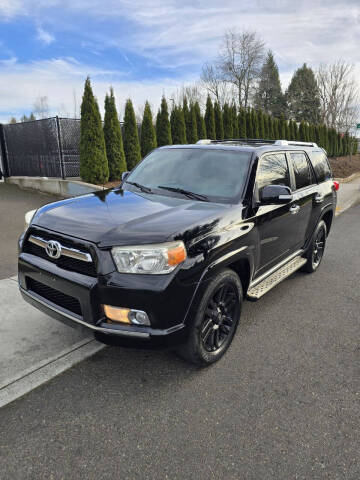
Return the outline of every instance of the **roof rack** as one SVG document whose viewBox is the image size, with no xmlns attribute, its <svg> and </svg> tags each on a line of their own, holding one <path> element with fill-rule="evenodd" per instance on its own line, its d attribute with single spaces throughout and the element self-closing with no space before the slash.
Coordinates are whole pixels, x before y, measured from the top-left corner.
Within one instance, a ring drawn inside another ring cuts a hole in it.
<svg viewBox="0 0 360 480">
<path fill-rule="evenodd" d="M 299 146 L 318 147 L 317 143 L 311 142 L 281 140 L 257 139 L 240 138 L 238 139 L 214 140 L 208 139 L 201 139 L 196 143 L 200 145 L 221 144 L 234 144 L 239 143 L 247 145 L 261 145 L 272 144 L 278 146 Z"/>
</svg>

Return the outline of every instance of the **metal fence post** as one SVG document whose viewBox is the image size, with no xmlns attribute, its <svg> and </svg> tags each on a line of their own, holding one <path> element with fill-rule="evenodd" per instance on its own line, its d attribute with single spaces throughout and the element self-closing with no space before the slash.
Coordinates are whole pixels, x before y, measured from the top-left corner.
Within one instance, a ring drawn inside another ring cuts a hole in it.
<svg viewBox="0 0 360 480">
<path fill-rule="evenodd" d="M 0 168 L 2 164 L 3 171 L 2 172 L 5 178 L 10 176 L 9 164 L 8 159 L 8 154 L 6 146 L 5 132 L 4 125 L 0 123 Z"/>
<path fill-rule="evenodd" d="M 63 155 L 62 142 L 61 137 L 60 124 L 58 116 L 56 116 L 56 121 L 58 140 L 59 154 L 59 158 L 61 173 L 62 178 L 64 179 L 66 178 L 65 173 L 64 163 L 63 159 Z"/>
</svg>

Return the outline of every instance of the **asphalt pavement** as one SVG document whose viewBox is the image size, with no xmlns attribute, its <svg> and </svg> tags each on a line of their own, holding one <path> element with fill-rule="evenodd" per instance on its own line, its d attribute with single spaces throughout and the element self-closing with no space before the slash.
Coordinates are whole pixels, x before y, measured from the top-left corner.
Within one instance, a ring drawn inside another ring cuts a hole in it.
<svg viewBox="0 0 360 480">
<path fill-rule="evenodd" d="M 360 346 L 360 294 L 359 290 L 360 258 L 358 254 L 360 231 L 360 207 L 353 207 L 336 219 L 329 238 L 323 263 L 315 274 L 296 273 L 255 303 L 245 302 L 241 324 L 231 348 L 222 360 L 210 368 L 199 370 L 185 363 L 170 352 L 147 352 L 108 347 L 23 397 L 4 407 L 0 415 L 0 475 L 1 479 L 166 479 L 335 479 L 358 480 L 360 476 L 359 454 L 360 448 Z"/>
<path fill-rule="evenodd" d="M 17 239 L 24 230 L 24 216 L 27 211 L 38 208 L 50 202 L 58 200 L 58 198 L 35 192 L 19 189 L 16 185 L 12 185 L 1 181 L 0 186 L 0 275 L 0 279 L 7 278 L 17 274 Z"/>
</svg>

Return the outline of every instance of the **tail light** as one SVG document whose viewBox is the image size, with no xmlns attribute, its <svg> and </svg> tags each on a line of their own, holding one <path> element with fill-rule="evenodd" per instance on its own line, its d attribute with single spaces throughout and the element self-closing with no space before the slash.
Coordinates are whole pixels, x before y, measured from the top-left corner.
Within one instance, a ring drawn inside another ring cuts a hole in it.
<svg viewBox="0 0 360 480">
<path fill-rule="evenodd" d="M 333 181 L 333 184 L 336 191 L 340 190 L 339 189 L 340 184 L 339 183 L 338 181 Z"/>
</svg>

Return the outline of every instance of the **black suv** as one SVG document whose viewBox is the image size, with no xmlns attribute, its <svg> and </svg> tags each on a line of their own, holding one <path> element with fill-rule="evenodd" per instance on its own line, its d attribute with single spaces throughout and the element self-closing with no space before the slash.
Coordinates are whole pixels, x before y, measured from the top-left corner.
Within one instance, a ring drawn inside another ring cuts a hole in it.
<svg viewBox="0 0 360 480">
<path fill-rule="evenodd" d="M 337 183 L 333 181 L 325 152 L 315 144 L 297 142 L 248 140 L 215 141 L 201 140 L 198 144 L 162 147 L 153 151 L 130 173 L 124 174 L 120 187 L 49 204 L 26 215 L 26 230 L 20 239 L 19 266 L 19 283 L 22 296 L 37 308 L 66 323 L 88 327 L 94 331 L 97 339 L 109 344 L 152 347 L 174 347 L 187 359 L 200 365 L 207 365 L 219 359 L 229 347 L 238 326 L 244 297 L 255 300 L 299 268 L 313 273 L 319 266 L 335 212 Z"/>
</svg>

